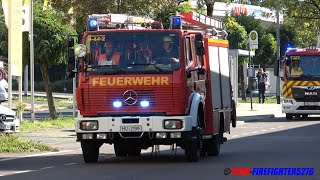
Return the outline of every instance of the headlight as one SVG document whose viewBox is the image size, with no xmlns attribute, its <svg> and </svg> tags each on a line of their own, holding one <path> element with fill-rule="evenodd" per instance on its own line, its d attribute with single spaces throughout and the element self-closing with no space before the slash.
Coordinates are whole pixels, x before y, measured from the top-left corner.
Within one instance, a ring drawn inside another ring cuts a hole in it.
<svg viewBox="0 0 320 180">
<path fill-rule="evenodd" d="M 86 46 L 83 44 L 78 44 L 74 47 L 76 48 L 74 49 L 76 57 L 81 57 L 85 56 L 86 52 Z"/>
<path fill-rule="evenodd" d="M 93 130 L 97 130 L 98 128 L 98 121 L 81 121 L 80 124 L 80 129 L 83 130 L 89 131 Z"/>
<path fill-rule="evenodd" d="M 181 120 L 165 120 L 164 123 L 164 129 L 181 129 L 183 126 L 183 121 Z"/>
<path fill-rule="evenodd" d="M 285 104 L 293 104 L 293 101 L 292 100 L 284 99 L 283 102 Z"/>
</svg>

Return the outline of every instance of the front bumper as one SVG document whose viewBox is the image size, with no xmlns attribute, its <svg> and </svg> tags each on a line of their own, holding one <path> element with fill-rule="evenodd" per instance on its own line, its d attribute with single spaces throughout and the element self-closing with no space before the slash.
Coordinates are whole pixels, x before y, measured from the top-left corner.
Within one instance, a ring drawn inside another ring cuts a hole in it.
<svg viewBox="0 0 320 180">
<path fill-rule="evenodd" d="M 284 98 L 282 104 L 282 113 L 291 114 L 320 114 L 320 102 L 298 102 L 294 99 L 292 98 Z M 308 103 L 310 104 L 307 104 Z"/>
<path fill-rule="evenodd" d="M 15 121 L 9 122 L 0 121 L 0 133 L 10 133 L 21 132 L 19 131 L 20 121 L 17 119 L 13 120 Z"/>
<path fill-rule="evenodd" d="M 107 139 L 111 140 L 116 139 L 127 139 L 131 138 L 148 139 L 166 139 L 170 138 L 175 139 L 183 138 L 188 132 L 192 132 L 193 128 L 197 124 L 193 124 L 191 120 L 191 116 L 161 116 L 139 117 L 131 117 L 84 117 L 76 118 L 75 123 L 75 127 L 77 135 L 77 140 L 88 139 Z M 164 120 L 172 120 L 182 120 L 182 128 L 178 129 L 164 129 Z M 80 125 L 81 121 L 98 121 L 98 126 L 97 130 L 81 130 Z M 140 125 L 140 129 L 137 131 L 123 131 L 123 127 L 127 127 L 132 126 L 136 127 Z M 83 133 L 84 134 L 90 134 L 89 137 L 84 137 Z M 135 121 L 129 121 L 133 119 Z"/>
</svg>

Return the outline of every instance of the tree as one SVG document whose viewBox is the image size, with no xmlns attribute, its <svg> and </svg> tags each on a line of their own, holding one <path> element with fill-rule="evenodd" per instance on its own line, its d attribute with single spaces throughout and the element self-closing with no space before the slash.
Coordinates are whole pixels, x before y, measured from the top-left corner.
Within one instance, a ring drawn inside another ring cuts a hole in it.
<svg viewBox="0 0 320 180">
<path fill-rule="evenodd" d="M 226 17 L 225 21 L 224 19 L 226 29 L 228 33 L 229 49 L 248 49 L 248 40 L 247 42 L 248 37 L 247 32 L 244 27 L 239 24 L 235 19 L 234 17 Z M 243 69 L 243 65 L 247 59 L 248 58 L 239 57 L 238 59 L 239 79 L 240 82 L 242 99 L 245 100 L 246 98 L 245 86 L 244 82 Z"/>
<path fill-rule="evenodd" d="M 56 112 L 53 99 L 48 69 L 53 65 L 59 64 L 66 63 L 66 59 L 65 57 L 66 51 L 65 40 L 68 36 L 73 33 L 68 25 L 63 24 L 61 20 L 63 19 L 62 15 L 55 10 L 51 8 L 46 10 L 42 10 L 42 5 L 38 3 L 35 3 L 34 10 L 34 57 L 35 63 L 40 66 L 41 73 L 45 87 L 50 115 L 52 119 L 56 119 Z M 27 38 L 24 38 L 24 53 L 24 57 L 29 57 L 29 48 Z M 24 60 L 28 60 L 28 58 L 24 58 Z"/>
</svg>

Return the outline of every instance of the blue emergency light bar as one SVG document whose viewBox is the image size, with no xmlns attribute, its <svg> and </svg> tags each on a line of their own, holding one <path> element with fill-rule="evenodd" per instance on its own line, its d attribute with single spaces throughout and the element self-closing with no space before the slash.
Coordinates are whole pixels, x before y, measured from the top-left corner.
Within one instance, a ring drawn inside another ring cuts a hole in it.
<svg viewBox="0 0 320 180">
<path fill-rule="evenodd" d="M 172 17 L 171 18 L 171 24 L 170 25 L 171 29 L 182 29 L 182 25 L 181 18 L 180 16 L 174 16 Z"/>
<path fill-rule="evenodd" d="M 93 31 L 98 30 L 99 26 L 98 25 L 98 19 L 96 18 L 90 18 L 89 20 L 88 18 L 87 25 L 87 30 L 89 31 Z"/>
</svg>

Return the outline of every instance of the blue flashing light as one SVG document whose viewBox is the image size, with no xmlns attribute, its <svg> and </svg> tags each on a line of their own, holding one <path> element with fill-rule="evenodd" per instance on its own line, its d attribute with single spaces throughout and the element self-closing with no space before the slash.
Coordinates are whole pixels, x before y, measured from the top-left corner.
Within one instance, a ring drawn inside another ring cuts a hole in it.
<svg viewBox="0 0 320 180">
<path fill-rule="evenodd" d="M 88 30 L 98 30 L 98 23 L 97 18 L 92 18 L 88 20 Z"/>
<path fill-rule="evenodd" d="M 144 100 L 140 102 L 141 107 L 149 107 L 150 103 L 148 102 L 150 101 Z"/>
<path fill-rule="evenodd" d="M 182 29 L 181 17 L 179 16 L 175 16 L 171 18 L 171 29 Z"/>
<path fill-rule="evenodd" d="M 113 107 L 118 108 L 122 106 L 122 102 L 120 101 L 114 101 L 113 103 Z"/>
</svg>

